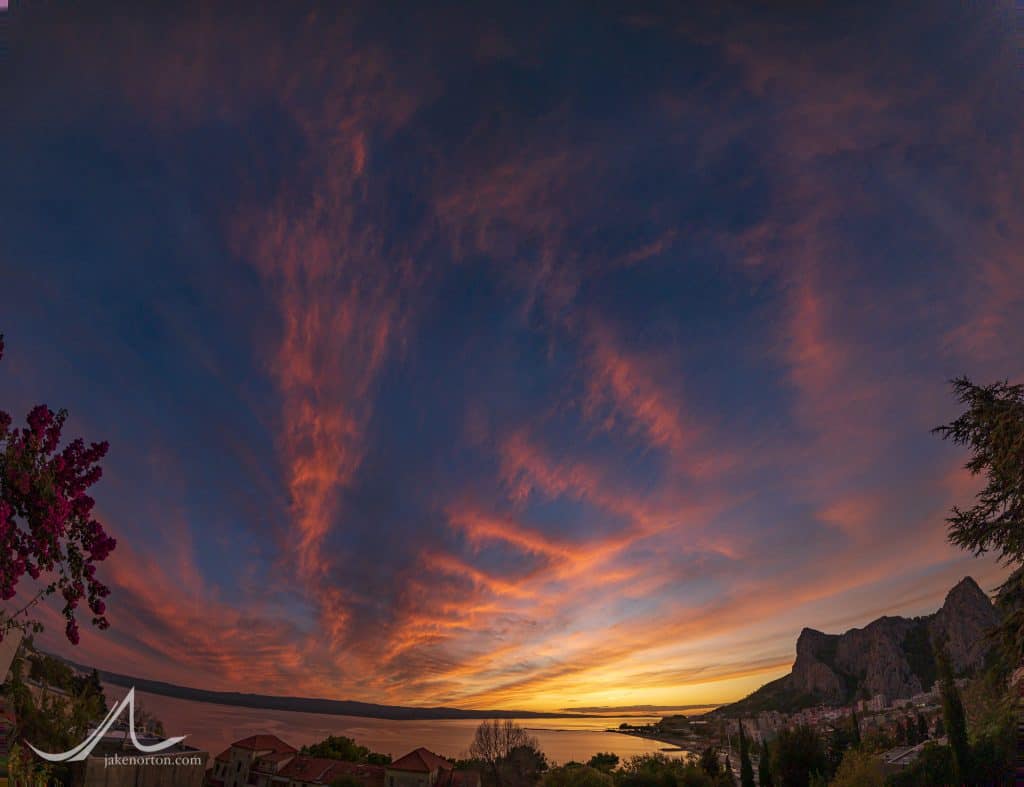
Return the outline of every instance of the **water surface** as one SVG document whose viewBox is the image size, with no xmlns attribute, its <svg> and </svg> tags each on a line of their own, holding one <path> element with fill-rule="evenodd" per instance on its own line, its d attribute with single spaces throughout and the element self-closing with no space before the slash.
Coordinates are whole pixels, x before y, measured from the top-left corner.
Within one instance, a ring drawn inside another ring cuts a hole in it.
<svg viewBox="0 0 1024 787">
<path fill-rule="evenodd" d="M 330 735 L 346 735 L 372 750 L 398 757 L 421 745 L 446 757 L 464 756 L 480 721 L 471 719 L 437 720 L 394 720 L 249 708 L 191 701 L 136 691 L 137 702 L 162 721 L 167 735 L 188 734 L 186 743 L 216 755 L 234 741 L 259 733 L 273 734 L 296 747 L 316 742 Z M 613 752 L 622 758 L 663 750 L 666 744 L 633 736 L 605 731 L 623 722 L 638 725 L 656 721 L 656 717 L 619 717 L 524 719 L 517 721 L 537 738 L 549 761 L 563 763 L 571 760 L 585 761 L 598 751 Z M 111 703 L 125 695 L 124 687 L 106 685 L 106 693 Z"/>
</svg>

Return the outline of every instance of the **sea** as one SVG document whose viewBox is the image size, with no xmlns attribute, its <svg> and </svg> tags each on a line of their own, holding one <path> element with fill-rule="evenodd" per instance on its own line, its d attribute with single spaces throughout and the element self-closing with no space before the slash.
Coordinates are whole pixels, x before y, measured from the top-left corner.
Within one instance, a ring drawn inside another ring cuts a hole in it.
<svg viewBox="0 0 1024 787">
<path fill-rule="evenodd" d="M 274 734 L 296 748 L 319 741 L 330 735 L 344 735 L 373 750 L 396 758 L 417 747 L 423 746 L 445 757 L 454 758 L 465 756 L 480 719 L 395 720 L 251 708 L 199 702 L 136 691 L 136 703 L 161 721 L 168 736 L 187 735 L 185 743 L 215 756 L 235 741 L 256 734 Z M 598 752 L 613 752 L 623 759 L 636 755 L 663 751 L 670 756 L 686 756 L 686 752 L 654 740 L 608 731 L 624 722 L 638 726 L 659 720 L 657 716 L 602 716 L 582 718 L 529 718 L 515 720 L 536 737 L 549 762 L 585 761 Z M 110 704 L 122 698 L 126 688 L 107 684 L 105 690 Z"/>
</svg>

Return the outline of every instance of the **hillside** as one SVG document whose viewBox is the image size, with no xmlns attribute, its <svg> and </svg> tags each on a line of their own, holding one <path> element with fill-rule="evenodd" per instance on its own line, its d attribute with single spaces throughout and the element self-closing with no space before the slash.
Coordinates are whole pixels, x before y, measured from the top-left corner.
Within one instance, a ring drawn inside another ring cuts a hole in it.
<svg viewBox="0 0 1024 787">
<path fill-rule="evenodd" d="M 422 707 L 386 705 L 356 701 L 205 690 L 99 670 L 99 677 L 105 683 L 127 688 L 134 687 L 138 691 L 192 701 L 251 708 L 399 720 L 482 719 L 505 718 L 585 718 L 586 714 L 525 711 L 521 710 L 483 710 L 446 707 Z M 93 669 L 66 659 L 60 659 L 78 670 L 89 671 Z"/>
<path fill-rule="evenodd" d="M 991 601 L 972 578 L 966 577 L 948 593 L 941 608 L 934 614 L 916 618 L 882 617 L 861 628 L 854 628 L 842 634 L 828 634 L 809 628 L 803 629 L 796 643 L 796 658 L 790 674 L 765 685 L 742 700 L 713 712 L 718 715 L 748 714 L 768 710 L 791 711 L 818 704 L 840 705 L 881 693 L 890 699 L 909 697 L 931 688 L 937 676 L 932 641 L 943 641 L 956 674 L 970 673 L 983 665 L 989 648 L 985 634 L 997 623 L 997 614 Z"/>
</svg>

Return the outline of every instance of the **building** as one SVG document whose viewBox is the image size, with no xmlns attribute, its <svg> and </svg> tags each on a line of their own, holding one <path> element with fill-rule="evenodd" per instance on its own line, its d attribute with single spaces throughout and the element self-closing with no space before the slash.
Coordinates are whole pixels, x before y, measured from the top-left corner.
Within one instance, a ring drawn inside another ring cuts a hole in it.
<svg viewBox="0 0 1024 787">
<path fill-rule="evenodd" d="M 450 762 L 424 748 L 416 749 L 388 766 L 349 762 L 300 754 L 295 748 L 273 735 L 256 735 L 236 742 L 215 758 L 214 765 L 206 780 L 207 787 L 312 787 L 329 784 L 342 777 L 366 787 L 481 787 L 478 772 L 456 770 Z"/>
<path fill-rule="evenodd" d="M 264 775 L 275 773 L 275 768 L 280 768 L 297 754 L 297 750 L 274 735 L 262 734 L 249 737 L 232 743 L 230 747 L 216 757 L 212 771 L 208 781 L 211 787 L 241 787 L 251 785 L 266 787 L 270 783 L 266 778 L 262 781 L 250 780 L 251 773 L 258 760 L 261 766 L 259 770 Z"/>
<path fill-rule="evenodd" d="M 480 776 L 478 772 L 467 770 L 456 770 L 449 761 L 421 746 L 385 767 L 386 787 L 480 787 Z"/>
</svg>

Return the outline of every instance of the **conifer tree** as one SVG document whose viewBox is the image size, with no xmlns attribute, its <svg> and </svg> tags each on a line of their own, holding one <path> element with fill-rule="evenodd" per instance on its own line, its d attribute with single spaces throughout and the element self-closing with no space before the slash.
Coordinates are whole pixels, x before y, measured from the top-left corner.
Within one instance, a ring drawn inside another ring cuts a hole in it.
<svg viewBox="0 0 1024 787">
<path fill-rule="evenodd" d="M 762 739 L 759 752 L 759 760 L 758 775 L 759 787 L 773 787 L 773 784 L 771 771 L 769 750 L 766 741 Z"/>
<path fill-rule="evenodd" d="M 741 787 L 755 787 L 754 774 L 751 759 L 749 753 L 749 744 L 744 732 L 742 718 L 739 724 L 740 771 L 740 777 Z"/>
<path fill-rule="evenodd" d="M 948 656 L 943 646 L 936 646 L 936 661 L 941 693 L 944 723 L 953 757 L 954 774 L 957 783 L 964 783 L 969 775 L 969 749 L 965 713 L 961 698 L 955 683 Z"/>
</svg>

